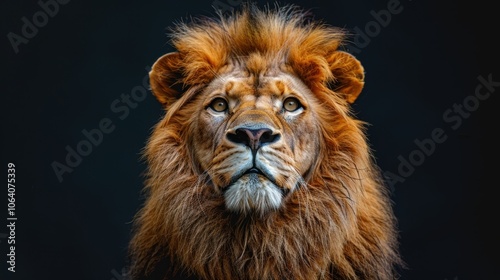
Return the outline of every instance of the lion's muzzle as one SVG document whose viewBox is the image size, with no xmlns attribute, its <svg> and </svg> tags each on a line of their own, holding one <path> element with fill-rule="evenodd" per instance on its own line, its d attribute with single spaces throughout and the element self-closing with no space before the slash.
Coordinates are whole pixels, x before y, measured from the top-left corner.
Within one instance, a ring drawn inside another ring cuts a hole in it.
<svg viewBox="0 0 500 280">
<path fill-rule="evenodd" d="M 227 208 L 231 210 L 244 213 L 255 211 L 262 214 L 269 210 L 278 208 L 281 204 L 282 198 L 284 194 L 282 188 L 278 186 L 275 180 L 275 175 L 269 170 L 272 168 L 263 158 L 263 153 L 262 148 L 279 142 L 282 135 L 267 124 L 259 123 L 248 123 L 234 127 L 226 131 L 226 139 L 234 146 L 234 150 L 246 155 L 247 160 L 236 163 L 235 170 L 236 170 L 231 179 L 230 185 L 223 190 Z"/>
</svg>

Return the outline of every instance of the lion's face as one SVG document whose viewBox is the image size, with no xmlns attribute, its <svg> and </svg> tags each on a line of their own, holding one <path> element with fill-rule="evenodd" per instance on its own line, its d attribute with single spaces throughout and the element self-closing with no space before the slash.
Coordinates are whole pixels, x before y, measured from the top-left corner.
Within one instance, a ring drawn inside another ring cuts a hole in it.
<svg viewBox="0 0 500 280">
<path fill-rule="evenodd" d="M 280 207 L 284 198 L 304 182 L 304 177 L 315 161 L 318 154 L 319 144 L 318 130 L 313 109 L 314 99 L 309 89 L 297 77 L 278 71 L 269 71 L 258 76 L 250 75 L 239 69 L 220 75 L 206 87 L 196 101 L 197 115 L 190 131 L 192 139 L 191 149 L 203 172 L 208 174 L 216 192 L 223 192 L 226 206 L 229 210 L 245 213 L 254 212 L 262 214 Z"/>
<path fill-rule="evenodd" d="M 165 110 L 165 114 L 154 128 L 144 151 L 148 166 L 146 187 L 147 199 L 136 220 L 137 230 L 131 243 L 133 279 L 149 279 L 158 273 L 166 279 L 394 279 L 392 265 L 399 261 L 395 249 L 396 241 L 391 208 L 364 134 L 364 124 L 351 114 L 350 107 L 364 87 L 364 68 L 354 56 L 338 48 L 344 37 L 342 30 L 324 25 L 308 24 L 303 15 L 287 9 L 273 11 L 246 10 L 219 21 L 202 20 L 180 25 L 172 37 L 175 50 L 158 58 L 150 71 L 151 91 Z"/>
</svg>

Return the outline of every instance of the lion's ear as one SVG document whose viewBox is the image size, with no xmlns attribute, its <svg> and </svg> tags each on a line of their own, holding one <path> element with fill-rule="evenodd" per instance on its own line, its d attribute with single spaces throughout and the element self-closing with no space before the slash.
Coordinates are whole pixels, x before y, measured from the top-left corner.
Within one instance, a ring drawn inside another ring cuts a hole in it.
<svg viewBox="0 0 500 280">
<path fill-rule="evenodd" d="M 175 52 L 171 52 L 164 55 L 157 59 L 149 73 L 151 89 L 154 95 L 164 108 L 165 107 L 171 104 L 181 96 L 182 92 L 182 88 L 183 84 L 182 79 L 182 74 L 181 59 L 179 53 Z"/>
<path fill-rule="evenodd" d="M 364 69 L 360 62 L 352 55 L 346 52 L 340 51 L 336 51 L 327 58 L 328 63 L 333 76 L 333 81 L 329 85 L 330 88 L 336 92 L 342 94 L 349 103 L 354 103 L 361 92 L 364 85 Z"/>
</svg>

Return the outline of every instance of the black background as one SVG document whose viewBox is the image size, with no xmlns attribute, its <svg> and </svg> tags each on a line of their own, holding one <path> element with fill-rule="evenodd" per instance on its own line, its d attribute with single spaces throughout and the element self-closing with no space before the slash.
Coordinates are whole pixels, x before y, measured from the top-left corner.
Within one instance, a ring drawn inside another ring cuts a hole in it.
<svg viewBox="0 0 500 280">
<path fill-rule="evenodd" d="M 25 44 L 20 44 L 17 55 L 6 36 L 10 31 L 21 36 L 24 16 L 32 22 L 33 15 L 41 9 L 37 2 L 5 0 L 0 4 L 1 40 L 2 171 L 7 179 L 7 162 L 16 164 L 16 273 L 7 272 L 8 245 L 6 237 L 7 187 L 1 189 L 1 195 L 0 250 L 0 279 L 118 279 L 125 262 L 132 218 L 141 205 L 142 172 L 146 169 L 139 156 L 152 127 L 162 115 L 162 109 L 150 93 L 125 115 L 114 111 L 111 105 L 140 84 L 157 57 L 172 50 L 165 31 L 175 22 L 199 15 L 213 15 L 212 1 L 69 1 Z M 366 69 L 366 86 L 353 108 L 357 116 L 369 123 L 368 136 L 378 163 L 383 170 L 397 175 L 400 162 L 419 148 L 414 141 L 430 138 L 434 129 L 442 129 L 447 137 L 403 181 L 390 185 L 401 236 L 401 253 L 408 266 L 400 279 L 498 279 L 498 259 L 497 200 L 495 194 L 498 187 L 498 142 L 495 136 L 499 127 L 494 104 L 498 104 L 498 87 L 454 129 L 442 114 L 473 96 L 480 76 L 500 82 L 496 39 L 499 35 L 495 9 L 479 1 L 466 2 L 401 0 L 402 12 L 393 15 L 387 25 L 371 36 L 367 45 L 350 44 L 360 50 L 355 53 Z M 375 20 L 372 11 L 386 10 L 389 1 L 313 1 L 279 2 L 294 3 L 312 11 L 317 19 L 351 30 L 363 29 Z M 51 165 L 55 161 L 65 164 L 68 146 L 74 149 L 85 137 L 82 131 L 96 129 L 103 118 L 109 118 L 115 128 L 69 173 L 65 173 L 59 181 Z"/>
</svg>

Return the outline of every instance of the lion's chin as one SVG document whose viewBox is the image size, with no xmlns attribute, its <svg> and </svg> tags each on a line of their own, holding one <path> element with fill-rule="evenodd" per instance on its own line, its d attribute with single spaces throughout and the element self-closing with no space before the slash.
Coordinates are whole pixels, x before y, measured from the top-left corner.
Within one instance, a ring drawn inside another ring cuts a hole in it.
<svg viewBox="0 0 500 280">
<path fill-rule="evenodd" d="M 245 174 L 225 190 L 224 195 L 226 206 L 229 210 L 243 214 L 248 214 L 253 212 L 262 215 L 275 210 L 281 206 L 283 198 L 283 191 L 266 177 L 260 174 L 252 173 L 248 174 Z"/>
</svg>

